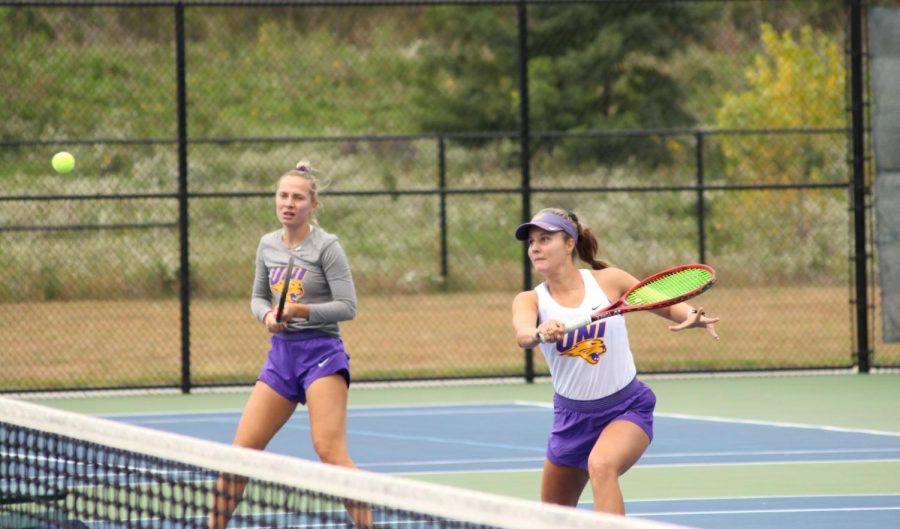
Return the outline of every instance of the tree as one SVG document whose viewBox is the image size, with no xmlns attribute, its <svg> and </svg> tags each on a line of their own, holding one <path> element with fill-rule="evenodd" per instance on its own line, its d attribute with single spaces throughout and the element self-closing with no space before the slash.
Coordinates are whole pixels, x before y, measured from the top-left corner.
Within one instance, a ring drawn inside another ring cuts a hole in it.
<svg viewBox="0 0 900 529">
<path fill-rule="evenodd" d="M 762 24 L 761 36 L 764 50 L 756 55 L 745 75 L 748 86 L 743 92 L 727 92 L 717 115 L 717 125 L 721 128 L 764 129 L 807 129 L 844 126 L 844 80 L 846 75 L 838 42 L 805 25 L 797 42 L 789 32 L 779 35 L 769 24 Z M 801 135 L 797 137 L 773 137 L 761 142 L 748 141 L 743 137 L 723 140 L 722 147 L 728 161 L 730 175 L 740 181 L 775 183 L 822 181 L 834 175 L 835 168 L 827 163 L 829 147 L 835 145 L 832 137 L 817 135 Z"/>
<path fill-rule="evenodd" d="M 532 130 L 571 131 L 673 127 L 692 125 L 691 116 L 684 110 L 682 89 L 663 67 L 666 59 L 700 36 L 707 6 L 687 6 L 683 4 L 645 5 L 528 5 L 528 57 L 530 113 Z M 430 9 L 425 20 L 431 35 L 420 51 L 422 61 L 416 99 L 420 125 L 425 131 L 516 131 L 519 127 L 520 89 L 518 67 L 519 57 L 516 10 L 510 6 L 455 7 Z M 652 141 L 631 139 L 612 142 L 571 142 L 564 144 L 575 156 L 610 162 L 632 157 L 651 159 L 664 157 L 666 149 Z"/>
<path fill-rule="evenodd" d="M 747 87 L 744 91 L 726 93 L 717 115 L 719 129 L 751 129 L 772 131 L 758 134 L 722 134 L 720 144 L 725 160 L 725 178 L 732 184 L 805 184 L 846 180 L 846 136 L 814 129 L 845 127 L 846 118 L 844 107 L 846 74 L 840 46 L 836 39 L 804 25 L 797 40 L 788 30 L 779 35 L 770 25 L 764 23 L 761 27 L 762 50 L 756 54 L 745 75 Z M 802 273 L 818 270 L 828 272 L 842 265 L 839 258 L 846 245 L 841 236 L 841 223 L 846 224 L 841 191 L 813 191 L 801 189 L 780 189 L 725 194 L 716 209 L 745 221 L 744 231 L 729 234 L 734 247 L 765 248 L 771 254 L 755 258 L 783 261 L 781 270 L 790 266 Z M 764 244 L 754 244 L 750 239 L 764 233 L 770 234 Z M 776 129 L 795 129 L 788 133 L 778 133 Z"/>
</svg>

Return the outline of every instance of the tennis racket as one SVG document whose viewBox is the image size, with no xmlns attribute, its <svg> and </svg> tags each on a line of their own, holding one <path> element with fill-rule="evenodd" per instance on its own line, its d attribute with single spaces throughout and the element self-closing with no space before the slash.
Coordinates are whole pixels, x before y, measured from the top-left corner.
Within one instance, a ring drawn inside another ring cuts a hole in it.
<svg viewBox="0 0 900 529">
<path fill-rule="evenodd" d="M 281 323 L 283 314 L 288 295 L 289 288 L 294 261 L 294 257 L 291 256 L 288 262 L 283 280 L 282 281 L 282 286 L 279 303 L 276 312 L 276 321 Z"/>
<path fill-rule="evenodd" d="M 565 328 L 566 332 L 584 327 L 596 321 L 613 316 L 641 310 L 652 310 L 670 306 L 700 295 L 713 286 L 717 279 L 715 271 L 711 267 L 701 264 L 688 264 L 665 270 L 646 278 L 632 287 L 621 297 L 610 305 L 595 311 L 585 318 L 567 323 Z"/>
</svg>

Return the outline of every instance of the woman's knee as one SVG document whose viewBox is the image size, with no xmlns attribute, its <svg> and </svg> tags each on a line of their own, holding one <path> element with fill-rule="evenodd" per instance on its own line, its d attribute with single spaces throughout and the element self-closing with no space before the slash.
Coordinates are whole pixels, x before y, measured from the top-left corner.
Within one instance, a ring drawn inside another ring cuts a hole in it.
<svg viewBox="0 0 900 529">
<path fill-rule="evenodd" d="M 616 480 L 622 473 L 617 463 L 601 454 L 591 454 L 588 460 L 588 473 L 592 481 L 601 480 Z"/>
<path fill-rule="evenodd" d="M 339 436 L 325 435 L 313 436 L 313 447 L 320 460 L 324 463 L 341 465 L 345 463 L 349 458 L 346 446 Z"/>
</svg>

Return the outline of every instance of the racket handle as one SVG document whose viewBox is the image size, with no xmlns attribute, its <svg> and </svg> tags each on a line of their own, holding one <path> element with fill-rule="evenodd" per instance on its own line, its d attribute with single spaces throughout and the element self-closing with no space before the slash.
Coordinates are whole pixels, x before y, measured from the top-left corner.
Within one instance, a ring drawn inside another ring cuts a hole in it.
<svg viewBox="0 0 900 529">
<path fill-rule="evenodd" d="M 592 318 L 589 315 L 582 318 L 566 323 L 565 327 L 565 331 L 568 332 L 574 330 L 579 329 L 588 325 L 593 322 Z"/>
<path fill-rule="evenodd" d="M 594 321 L 589 315 L 582 318 L 566 323 L 565 328 L 565 333 L 573 330 L 579 329 L 588 325 Z M 548 341 L 543 334 L 539 332 L 537 335 L 540 343 L 548 343 Z"/>
</svg>

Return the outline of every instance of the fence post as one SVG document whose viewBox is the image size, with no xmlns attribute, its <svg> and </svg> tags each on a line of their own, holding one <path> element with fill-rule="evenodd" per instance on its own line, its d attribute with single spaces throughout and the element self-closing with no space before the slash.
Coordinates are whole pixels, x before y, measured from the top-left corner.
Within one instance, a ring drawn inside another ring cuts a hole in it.
<svg viewBox="0 0 900 529">
<path fill-rule="evenodd" d="M 856 304 L 857 349 L 856 354 L 859 373 L 868 373 L 870 369 L 870 355 L 868 309 L 868 293 L 866 233 L 866 203 L 865 147 L 864 140 L 865 134 L 863 80 L 863 21 L 861 0 L 850 0 L 850 26 L 851 114 L 853 201 L 854 225 L 854 257 Z"/>
<path fill-rule="evenodd" d="M 442 285 L 446 289 L 449 278 L 448 253 L 447 215 L 446 170 L 446 141 L 444 135 L 438 135 L 438 158 L 439 180 L 438 184 L 439 194 L 440 236 L 440 272 L 442 280 Z"/>
<path fill-rule="evenodd" d="M 189 260 L 189 244 L 187 159 L 186 76 L 184 13 L 184 4 L 180 1 L 175 4 L 176 63 L 177 103 L 178 166 L 179 239 L 180 245 L 180 294 L 181 316 L 181 393 L 189 393 L 191 389 L 190 354 L 190 298 L 191 294 Z"/>
<path fill-rule="evenodd" d="M 696 208 L 697 216 L 698 238 L 698 251 L 700 263 L 706 263 L 705 232 L 705 215 L 704 192 L 704 179 L 705 175 L 704 160 L 704 132 L 698 129 L 695 133 L 695 157 L 696 169 L 697 191 L 697 204 Z"/>
<path fill-rule="evenodd" d="M 519 63 L 520 119 L 520 156 L 522 199 L 522 223 L 527 222 L 531 219 L 530 206 L 530 132 L 528 72 L 527 15 L 527 0 L 519 0 L 517 4 Z M 534 351 L 531 347 L 524 350 L 525 372 L 525 382 L 532 383 L 535 377 L 534 368 Z M 530 261 L 526 249 L 523 253 L 523 290 L 530 290 L 532 281 Z"/>
</svg>

